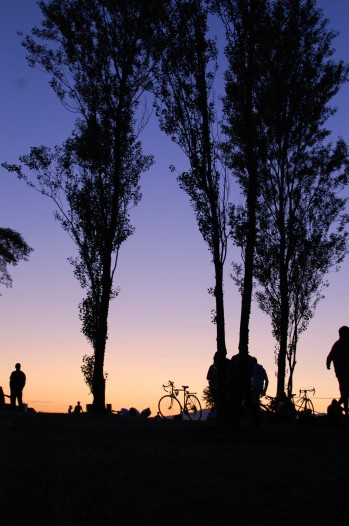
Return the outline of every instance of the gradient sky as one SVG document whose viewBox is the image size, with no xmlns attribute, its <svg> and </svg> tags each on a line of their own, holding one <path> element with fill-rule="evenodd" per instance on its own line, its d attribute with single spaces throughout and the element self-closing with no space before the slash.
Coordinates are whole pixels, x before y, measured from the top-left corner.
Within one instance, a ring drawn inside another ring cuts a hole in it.
<svg viewBox="0 0 349 526">
<path fill-rule="evenodd" d="M 107 373 L 106 400 L 116 411 L 122 407 L 150 408 L 156 414 L 158 400 L 163 393 L 161 386 L 170 379 L 178 385 L 187 384 L 201 396 L 206 383 L 206 374 L 215 350 L 215 328 L 210 321 L 213 299 L 206 290 L 214 284 L 214 271 L 209 252 L 201 237 L 187 196 L 179 188 L 168 166 L 174 163 L 179 170 L 185 168 L 186 161 L 179 149 L 158 130 L 154 118 L 142 137 L 145 154 L 154 154 L 156 163 L 141 179 L 143 200 L 131 214 L 136 233 L 122 246 L 115 284 L 122 290 L 111 305 L 105 367 Z M 91 354 L 91 348 L 80 331 L 78 305 L 84 295 L 66 258 L 75 254 L 74 244 L 53 217 L 54 208 L 52 203 L 0 168 L 0 225 L 19 231 L 34 250 L 29 261 L 10 269 L 13 280 L 12 289 L 1 288 L 0 307 L 0 383 L 7 395 L 9 376 L 18 360 L 28 377 L 23 400 L 37 411 L 66 412 L 69 405 L 79 400 L 84 405 L 93 401 L 80 370 L 83 354 Z M 70 134 L 74 117 L 63 108 L 48 84 L 49 78 L 45 73 L 29 68 L 16 31 L 27 32 L 42 19 L 35 0 L 0 0 L 0 161 L 16 162 L 20 154 L 28 153 L 31 146 L 60 144 Z M 294 393 L 305 387 L 316 387 L 315 410 L 324 411 L 332 397 L 338 397 L 338 387 L 333 370 L 327 372 L 325 360 L 342 324 L 349 325 L 349 257 L 338 272 L 329 274 L 330 284 L 306 333 L 301 336 L 294 379 Z M 269 394 L 274 395 L 276 389 L 274 346 L 269 319 L 253 304 L 250 331 L 250 351 L 266 368 L 270 381 Z M 319 0 L 318 4 L 330 20 L 330 26 L 341 34 L 335 39 L 336 57 L 349 62 L 349 2 L 345 0 Z M 239 253 L 231 247 L 227 260 L 225 281 L 227 346 L 229 357 L 237 352 L 241 297 L 229 276 L 231 260 Z M 349 88 L 346 84 L 334 101 L 339 111 L 329 124 L 335 138 L 341 136 L 349 143 L 348 122 Z M 237 202 L 238 196 L 231 195 L 231 201 Z"/>
</svg>

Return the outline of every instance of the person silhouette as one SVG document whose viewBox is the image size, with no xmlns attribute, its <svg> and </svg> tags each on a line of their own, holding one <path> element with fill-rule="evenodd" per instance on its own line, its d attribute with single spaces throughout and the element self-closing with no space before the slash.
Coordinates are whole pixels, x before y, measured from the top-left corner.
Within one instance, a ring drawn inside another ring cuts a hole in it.
<svg viewBox="0 0 349 526">
<path fill-rule="evenodd" d="M 342 326 L 339 330 L 339 338 L 333 345 L 326 361 L 327 369 L 331 369 L 331 363 L 333 362 L 335 373 L 339 384 L 339 388 L 341 397 L 338 403 L 342 403 L 344 408 L 345 414 L 348 415 L 349 411 L 348 403 L 349 404 L 349 326 Z"/>
<path fill-rule="evenodd" d="M 243 404 L 256 426 L 259 426 L 259 407 L 253 403 L 252 394 L 252 382 L 254 367 L 257 362 L 256 358 L 250 356 L 248 352 L 247 351 L 235 355 L 231 358 L 228 370 L 227 392 L 230 400 L 230 423 L 233 425 L 239 425 L 243 410 Z"/>
<path fill-rule="evenodd" d="M 68 414 L 71 414 L 73 409 L 72 405 L 69 405 L 68 410 Z"/>
<path fill-rule="evenodd" d="M 16 363 L 15 367 L 15 371 L 12 372 L 10 376 L 10 400 L 12 406 L 16 406 L 16 400 L 18 400 L 18 405 L 21 409 L 23 407 L 23 403 L 22 398 L 23 389 L 26 383 L 26 376 L 23 371 L 21 371 L 21 363 Z"/>
<path fill-rule="evenodd" d="M 225 355 L 218 352 L 214 353 L 213 361 L 208 370 L 206 378 L 208 379 L 209 389 L 213 402 L 212 413 L 217 424 L 221 424 L 227 419 L 228 415 L 226 386 L 227 378 L 227 373 L 230 361 Z"/>
<path fill-rule="evenodd" d="M 208 369 L 207 378 L 211 395 L 214 403 L 214 408 L 216 407 L 217 403 L 219 388 L 218 368 L 219 354 L 220 353 L 216 352 L 213 359 L 213 362 Z"/>
<path fill-rule="evenodd" d="M 78 401 L 76 407 L 75 405 L 74 412 L 75 414 L 79 414 L 79 413 L 83 412 L 82 405 L 81 407 L 80 401 Z"/>
<path fill-rule="evenodd" d="M 333 399 L 331 403 L 327 408 L 327 414 L 328 422 L 332 425 L 337 426 L 341 425 L 345 423 L 345 417 L 344 417 L 342 408 L 339 402 L 335 399 Z"/>
</svg>

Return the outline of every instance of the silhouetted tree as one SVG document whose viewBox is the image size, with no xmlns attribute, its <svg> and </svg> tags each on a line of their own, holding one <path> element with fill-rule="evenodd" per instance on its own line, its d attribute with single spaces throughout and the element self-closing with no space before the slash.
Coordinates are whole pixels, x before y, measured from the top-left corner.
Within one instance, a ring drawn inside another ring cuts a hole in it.
<svg viewBox="0 0 349 526">
<path fill-rule="evenodd" d="M 42 28 L 34 28 L 31 36 L 26 37 L 24 44 L 29 53 L 30 65 L 38 65 L 52 76 L 51 85 L 64 105 L 79 114 L 73 134 L 63 145 L 52 150 L 46 147 L 32 148 L 30 155 L 21 157 L 21 162 L 37 175 L 36 183 L 24 174 L 21 167 L 8 166 L 44 194 L 52 198 L 58 209 L 56 216 L 76 244 L 79 257 L 71 259 L 75 275 L 87 293 L 79 308 L 83 333 L 92 344 L 94 352 L 92 385 L 93 410 L 105 411 L 105 379 L 103 370 L 108 327 L 108 315 L 110 300 L 118 294 L 113 284 L 120 246 L 133 232 L 129 214 L 130 207 L 137 205 L 140 199 L 139 179 L 142 172 L 150 167 L 152 160 L 142 154 L 138 133 L 144 124 L 145 112 L 139 109 L 140 98 L 145 89 L 149 87 L 149 75 L 152 65 L 145 42 L 151 35 L 150 24 L 156 2 L 136 0 L 120 0 L 116 2 L 108 0 L 54 0 L 47 2 L 38 2 L 44 17 Z"/>
<path fill-rule="evenodd" d="M 225 374 L 225 363 L 226 353 L 223 278 L 223 270 L 227 248 L 227 214 L 228 182 L 225 170 L 220 161 L 218 154 L 218 141 L 214 130 L 216 117 L 213 90 L 217 54 L 214 42 L 207 38 L 207 9 L 203 0 L 171 0 L 166 3 L 167 9 L 162 21 L 161 32 L 156 40 L 156 48 L 160 58 L 156 72 L 156 85 L 155 89 L 157 113 L 160 121 L 160 126 L 185 153 L 190 163 L 190 169 L 180 174 L 178 178 L 180 187 L 189 195 L 200 231 L 211 253 L 215 271 L 215 285 L 210 291 L 215 299 L 215 310 L 213 319 L 216 325 L 217 347 L 222 362 L 221 375 Z M 221 386 L 225 383 L 222 377 Z"/>
<path fill-rule="evenodd" d="M 27 245 L 22 236 L 17 232 L 9 228 L 0 228 L 0 283 L 6 287 L 12 287 L 12 279 L 8 270 L 8 265 L 16 266 L 20 260 L 28 261 L 30 253 L 33 249 Z"/>
<path fill-rule="evenodd" d="M 254 265 L 254 275 L 259 285 L 256 295 L 260 308 L 271 316 L 273 333 L 277 341 L 278 396 L 284 392 L 287 358 L 290 371 L 288 389 L 290 395 L 299 334 L 306 329 L 326 283 L 325 276 L 330 269 L 339 265 L 347 252 L 347 233 L 344 229 L 349 217 L 344 214 L 346 200 L 338 195 L 348 182 L 348 154 L 346 144 L 341 139 L 334 146 L 326 140 L 330 133 L 324 126 L 327 120 L 335 111 L 329 103 L 347 77 L 348 69 L 344 64 L 333 60 L 332 42 L 335 35 L 329 28 L 314 0 L 277 0 L 269 3 L 263 15 L 264 33 L 260 36 L 263 52 L 259 57 L 260 78 L 254 80 L 253 97 L 257 148 L 255 152 L 258 171 L 258 187 L 255 222 L 256 226 Z M 236 243 L 245 249 L 249 241 L 248 229 L 249 207 L 240 209 L 233 219 L 233 236 Z"/>
<path fill-rule="evenodd" d="M 264 76 L 264 71 L 267 66 L 265 59 L 265 20 L 268 4 L 266 0 L 211 0 L 211 7 L 220 17 L 225 27 L 227 43 L 225 50 L 228 66 L 225 76 L 225 95 L 223 99 L 223 108 L 224 116 L 223 129 L 227 139 L 223 145 L 228 165 L 239 184 L 245 198 L 245 207 L 232 208 L 231 218 L 238 217 L 243 209 L 244 214 L 243 271 L 243 276 L 239 283 L 242 295 L 239 340 L 239 353 L 247 353 L 249 345 L 249 329 L 253 284 L 255 243 L 256 239 L 256 221 L 260 174 L 258 165 L 259 135 L 260 120 L 255 99 Z"/>
<path fill-rule="evenodd" d="M 292 384 L 299 334 L 306 329 L 312 317 L 326 282 L 325 276 L 331 268 L 338 268 L 348 250 L 348 234 L 344 229 L 349 217 L 344 213 L 347 199 L 340 197 L 340 192 L 348 183 L 349 169 L 347 145 L 340 139 L 334 146 L 325 139 L 331 134 L 324 124 L 335 111 L 329 104 L 348 75 L 348 68 L 341 62 L 334 62 L 332 45 L 335 33 L 329 29 L 326 21 L 313 0 L 288 0 L 274 2 L 268 34 L 270 38 L 270 65 L 265 73 L 265 87 L 260 95 L 260 103 L 263 114 L 263 132 L 264 146 L 261 157 L 262 176 L 260 208 L 256 254 L 256 278 L 263 289 L 258 292 L 257 297 L 260 307 L 271 316 L 274 335 L 277 341 L 278 395 L 285 389 L 286 358 L 289 366 L 288 394 L 292 394 Z"/>
</svg>

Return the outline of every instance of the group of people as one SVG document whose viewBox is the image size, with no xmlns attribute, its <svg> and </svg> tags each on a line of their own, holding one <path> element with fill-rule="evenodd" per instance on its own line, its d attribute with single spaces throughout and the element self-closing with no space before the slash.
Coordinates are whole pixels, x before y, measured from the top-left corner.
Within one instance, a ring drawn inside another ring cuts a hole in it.
<svg viewBox="0 0 349 526">
<path fill-rule="evenodd" d="M 9 395 L 11 407 L 15 408 L 16 407 L 22 409 L 24 405 L 23 402 L 23 390 L 26 383 L 26 377 L 25 373 L 21 369 L 21 364 L 16 362 L 15 366 L 15 370 L 11 373 L 10 378 L 9 384 L 10 388 L 10 395 Z M 5 396 L 9 396 L 4 394 L 2 387 L 0 387 L 0 406 L 5 406 Z"/>
<path fill-rule="evenodd" d="M 232 423 L 240 421 L 243 407 L 248 412 L 257 426 L 259 422 L 259 412 L 260 398 L 266 394 L 269 382 L 267 374 L 263 366 L 258 363 L 257 359 L 251 356 L 247 352 L 234 355 L 230 360 L 216 352 L 214 356 L 213 364 L 209 368 L 207 377 L 213 404 L 216 409 L 216 419 L 220 419 L 219 412 Z M 341 419 L 349 414 L 349 326 L 342 326 L 339 330 L 339 338 L 332 347 L 326 361 L 327 369 L 331 368 L 332 362 L 339 386 L 340 396 L 339 400 L 334 399 L 327 410 L 329 420 Z M 288 399 L 285 392 L 278 399 L 278 405 L 275 412 L 276 416 L 290 414 L 290 405 L 292 401 Z M 293 405 L 293 413 L 296 410 Z"/>
<path fill-rule="evenodd" d="M 259 364 L 256 358 L 251 356 L 247 353 L 237 354 L 233 356 L 230 360 L 226 358 L 222 359 L 217 351 L 214 356 L 214 360 L 207 373 L 207 378 L 212 398 L 216 411 L 216 417 L 219 421 L 222 415 L 225 420 L 228 414 L 230 422 L 234 423 L 238 423 L 240 419 L 243 406 L 250 415 L 255 424 L 259 425 L 259 405 L 260 397 L 266 394 L 269 383 L 267 374 L 263 366 Z"/>
<path fill-rule="evenodd" d="M 68 412 L 68 414 L 73 414 L 71 413 L 78 414 L 79 414 L 83 412 L 83 409 L 81 405 L 80 401 L 78 401 L 73 410 L 73 406 L 71 405 L 69 405 Z"/>
<path fill-rule="evenodd" d="M 151 414 L 151 411 L 149 407 L 146 408 L 141 411 L 140 411 L 133 407 L 128 408 L 130 409 L 125 408 L 121 408 L 120 411 L 117 411 L 117 414 L 121 416 L 136 417 L 148 418 Z"/>
</svg>

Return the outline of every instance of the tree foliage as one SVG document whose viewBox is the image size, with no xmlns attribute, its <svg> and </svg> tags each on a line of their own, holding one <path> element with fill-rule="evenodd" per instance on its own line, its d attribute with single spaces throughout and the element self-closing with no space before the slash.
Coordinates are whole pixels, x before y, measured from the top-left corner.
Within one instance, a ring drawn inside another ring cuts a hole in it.
<svg viewBox="0 0 349 526">
<path fill-rule="evenodd" d="M 203 390 L 202 399 L 205 403 L 206 407 L 210 409 L 215 409 L 215 403 L 214 398 L 212 395 L 212 393 L 209 385 L 207 385 Z"/>
<path fill-rule="evenodd" d="M 6 287 L 12 287 L 12 279 L 8 269 L 8 265 L 16 266 L 20 260 L 28 261 L 30 253 L 33 249 L 27 245 L 20 233 L 17 232 L 9 228 L 4 228 L 0 227 L 0 284 Z"/>
</svg>

